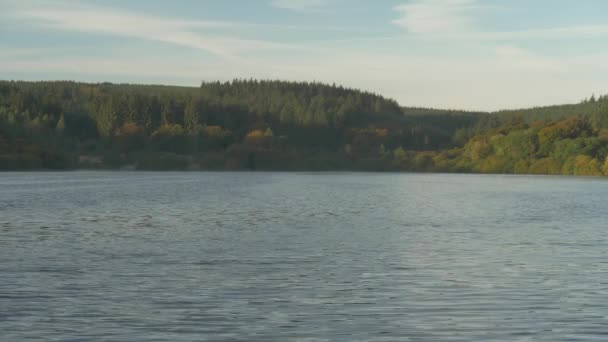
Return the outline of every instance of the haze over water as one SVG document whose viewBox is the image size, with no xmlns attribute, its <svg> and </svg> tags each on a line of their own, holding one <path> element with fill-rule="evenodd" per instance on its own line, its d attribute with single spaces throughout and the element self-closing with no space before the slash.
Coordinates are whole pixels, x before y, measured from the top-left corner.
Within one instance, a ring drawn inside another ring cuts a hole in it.
<svg viewBox="0 0 608 342">
<path fill-rule="evenodd" d="M 608 335 L 608 214 L 605 201 L 608 196 L 608 181 L 599 178 L 341 173 L 167 173 L 71 172 L 63 173 L 0 173 L 0 340 L 231 341 L 605 341 Z"/>
</svg>

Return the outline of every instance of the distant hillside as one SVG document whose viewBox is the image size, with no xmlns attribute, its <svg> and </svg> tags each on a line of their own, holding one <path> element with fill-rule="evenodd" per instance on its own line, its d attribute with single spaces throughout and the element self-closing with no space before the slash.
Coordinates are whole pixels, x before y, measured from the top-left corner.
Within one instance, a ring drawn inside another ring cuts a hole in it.
<svg viewBox="0 0 608 342">
<path fill-rule="evenodd" d="M 575 116 L 584 117 L 592 122 L 596 128 L 608 127 L 608 122 L 605 121 L 605 117 L 608 110 L 608 95 L 597 97 L 593 96 L 577 104 L 558 105 L 516 110 L 507 110 L 493 113 L 502 118 L 507 119 L 520 118 L 528 122 L 543 121 L 560 120 Z"/>
<path fill-rule="evenodd" d="M 207 158 L 216 155 L 214 162 L 201 161 L 210 167 L 253 167 L 251 157 L 244 161 L 227 158 L 227 151 L 245 151 L 253 149 L 314 157 L 339 153 L 342 159 L 347 155 L 367 156 L 381 147 L 388 151 L 400 147 L 413 150 L 434 149 L 453 146 L 452 138 L 456 130 L 475 125 L 480 114 L 401 108 L 395 101 L 367 92 L 316 83 L 302 83 L 275 81 L 237 80 L 226 83 L 203 83 L 200 88 L 145 85 L 88 84 L 71 82 L 0 82 L 0 146 L 4 161 L 0 168 L 51 168 L 78 165 L 77 160 L 104 160 L 104 166 L 134 165 L 146 167 L 142 159 L 153 162 L 155 153 L 170 159 L 196 159 L 203 154 Z M 334 168 L 315 161 L 315 168 Z M 350 169 L 352 161 L 341 161 L 340 165 Z M 421 114 L 438 114 L 431 118 Z M 275 167 L 291 167 L 284 164 Z"/>
<path fill-rule="evenodd" d="M 607 148 L 608 97 L 592 98 L 581 104 L 488 113 L 401 107 L 394 101 L 372 93 L 327 84 L 276 81 L 237 80 L 230 82 L 202 83 L 200 87 L 114 84 L 92 84 L 69 82 L 22 82 L 0 81 L 0 170 L 33 169 L 116 168 L 198 170 L 204 169 L 301 170 L 351 170 L 595 174 L 602 173 Z"/>
</svg>

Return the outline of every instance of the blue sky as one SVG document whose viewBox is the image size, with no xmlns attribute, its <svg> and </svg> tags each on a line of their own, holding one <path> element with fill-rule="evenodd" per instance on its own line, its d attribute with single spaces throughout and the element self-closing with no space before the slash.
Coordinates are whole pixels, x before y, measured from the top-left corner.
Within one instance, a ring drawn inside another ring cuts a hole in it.
<svg viewBox="0 0 608 342">
<path fill-rule="evenodd" d="M 203 80 L 229 80 L 235 78 L 264 78 L 329 82 L 373 91 L 398 100 L 402 105 L 485 110 L 574 102 L 591 95 L 608 93 L 608 0 L 232 0 L 123 0 L 0 0 L 0 79 L 49 79 L 190 85 L 196 86 Z"/>
</svg>

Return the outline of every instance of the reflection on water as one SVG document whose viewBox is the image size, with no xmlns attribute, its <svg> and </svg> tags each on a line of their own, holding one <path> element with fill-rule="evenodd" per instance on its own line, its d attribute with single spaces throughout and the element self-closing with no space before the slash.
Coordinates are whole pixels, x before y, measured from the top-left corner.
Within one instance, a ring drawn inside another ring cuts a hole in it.
<svg viewBox="0 0 608 342">
<path fill-rule="evenodd" d="M 0 173 L 0 340 L 17 341 L 28 339 L 55 340 L 170 341 L 537 341 L 605 341 L 608 337 L 608 239 L 607 182 L 601 179 L 454 175 L 241 173 L 129 173 L 78 172 L 72 173 Z"/>
</svg>

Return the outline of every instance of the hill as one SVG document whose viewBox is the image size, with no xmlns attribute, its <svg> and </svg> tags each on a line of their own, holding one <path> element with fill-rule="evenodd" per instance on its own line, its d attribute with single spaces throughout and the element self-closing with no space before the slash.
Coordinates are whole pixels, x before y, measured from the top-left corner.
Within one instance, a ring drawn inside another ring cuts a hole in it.
<svg viewBox="0 0 608 342">
<path fill-rule="evenodd" d="M 528 173 L 601 174 L 608 144 L 608 97 L 592 98 L 579 104 L 490 113 L 400 107 L 395 101 L 372 93 L 327 84 L 275 81 L 235 80 L 231 82 L 202 83 L 200 87 L 115 84 L 91 84 L 62 81 L 52 82 L 26 82 L 0 81 L 0 169 L 135 168 L 139 169 L 290 170 L 367 170 Z"/>
<path fill-rule="evenodd" d="M 89 84 L 69 82 L 0 82 L 0 167 L 10 169 L 83 167 L 91 161 L 94 167 L 116 167 L 131 165 L 142 168 L 174 168 L 193 167 L 208 168 L 319 169 L 352 168 L 355 159 L 375 158 L 377 150 L 391 151 L 399 147 L 415 150 L 445 148 L 453 145 L 452 136 L 457 129 L 474 125 L 481 114 L 401 108 L 395 101 L 373 94 L 331 85 L 274 81 L 236 80 L 228 83 L 203 83 L 199 88 L 116 84 Z M 433 118 L 423 114 L 437 114 Z"/>
<path fill-rule="evenodd" d="M 589 98 L 584 100 L 577 104 L 572 104 L 538 107 L 528 109 L 510 110 L 500 111 L 494 114 L 501 117 L 510 119 L 519 118 L 531 123 L 535 121 L 550 121 L 561 120 L 576 116 L 584 117 L 592 123 L 596 129 L 608 127 L 608 122 L 606 122 L 606 111 L 608 108 L 608 95 L 596 97 L 594 95 Z"/>
</svg>

